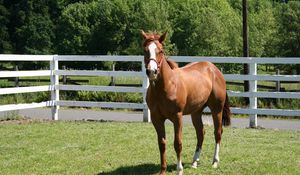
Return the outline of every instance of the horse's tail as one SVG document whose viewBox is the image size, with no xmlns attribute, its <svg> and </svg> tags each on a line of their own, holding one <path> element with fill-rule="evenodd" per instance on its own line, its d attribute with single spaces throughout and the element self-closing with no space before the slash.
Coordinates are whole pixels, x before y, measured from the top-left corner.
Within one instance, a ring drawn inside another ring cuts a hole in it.
<svg viewBox="0 0 300 175">
<path fill-rule="evenodd" d="M 226 92 L 226 97 L 224 106 L 223 111 L 222 120 L 223 126 L 229 126 L 231 123 L 231 116 L 230 118 L 231 114 L 230 107 L 227 93 Z"/>
</svg>

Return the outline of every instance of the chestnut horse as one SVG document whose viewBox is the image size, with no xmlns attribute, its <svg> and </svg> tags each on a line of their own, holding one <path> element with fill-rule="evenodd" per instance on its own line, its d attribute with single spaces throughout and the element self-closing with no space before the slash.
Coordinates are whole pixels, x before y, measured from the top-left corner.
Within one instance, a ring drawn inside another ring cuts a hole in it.
<svg viewBox="0 0 300 175">
<path fill-rule="evenodd" d="M 226 126 L 230 125 L 230 112 L 226 90 L 226 84 L 223 75 L 215 65 L 209 62 L 201 62 L 191 63 L 181 68 L 179 68 L 175 62 L 167 58 L 163 50 L 163 42 L 166 37 L 166 32 L 162 35 L 155 33 L 146 33 L 142 31 L 144 52 L 144 61 L 147 75 L 150 81 L 147 93 L 146 101 L 150 111 L 151 119 L 157 133 L 159 149 L 160 150 L 161 168 L 160 174 L 165 174 L 167 168 L 166 157 L 166 138 L 164 122 L 168 118 L 174 125 L 174 146 L 177 156 L 177 173 L 182 175 L 183 171 L 182 160 L 181 161 L 182 140 L 183 115 L 191 114 L 193 126 L 195 127 L 197 138 L 197 146 L 193 158 L 192 167 L 196 169 L 200 156 L 204 135 L 204 129 L 201 115 L 203 110 L 207 105 L 210 109 L 213 117 L 215 140 L 215 150 L 213 160 L 213 167 L 217 168 L 219 161 L 219 153 L 222 131 L 222 124 Z"/>
</svg>

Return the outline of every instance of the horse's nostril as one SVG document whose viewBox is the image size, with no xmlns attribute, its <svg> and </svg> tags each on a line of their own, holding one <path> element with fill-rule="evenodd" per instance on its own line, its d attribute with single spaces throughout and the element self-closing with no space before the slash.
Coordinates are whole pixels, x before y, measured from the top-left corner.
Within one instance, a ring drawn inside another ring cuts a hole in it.
<svg viewBox="0 0 300 175">
<path fill-rule="evenodd" d="M 157 69 L 155 69 L 154 73 L 157 74 Z"/>
<path fill-rule="evenodd" d="M 146 69 L 146 73 L 149 77 L 150 74 L 150 70 L 148 69 Z"/>
</svg>

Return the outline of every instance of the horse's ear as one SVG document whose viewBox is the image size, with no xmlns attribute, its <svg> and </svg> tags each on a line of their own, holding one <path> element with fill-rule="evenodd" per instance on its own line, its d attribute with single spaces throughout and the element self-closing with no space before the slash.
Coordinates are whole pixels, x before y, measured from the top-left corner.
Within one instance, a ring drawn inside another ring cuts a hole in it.
<svg viewBox="0 0 300 175">
<path fill-rule="evenodd" d="M 141 29 L 141 33 L 143 37 L 143 39 L 146 39 L 147 38 L 147 34 L 142 30 Z"/>
<path fill-rule="evenodd" d="M 166 38 L 167 32 L 166 32 L 160 36 L 159 41 L 161 43 L 163 43 Z"/>
</svg>

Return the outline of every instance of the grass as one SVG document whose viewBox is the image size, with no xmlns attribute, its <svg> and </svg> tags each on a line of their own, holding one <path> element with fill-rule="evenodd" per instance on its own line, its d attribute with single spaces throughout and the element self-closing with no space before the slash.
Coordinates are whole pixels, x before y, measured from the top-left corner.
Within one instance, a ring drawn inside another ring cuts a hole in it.
<svg viewBox="0 0 300 175">
<path fill-rule="evenodd" d="M 159 170 L 159 154 L 155 131 L 152 124 L 144 123 L 93 122 L 44 122 L 28 121 L 15 122 L 10 121 L 0 123 L 0 174 L 100 174 L 104 175 L 147 174 L 157 174 Z M 212 169 L 211 164 L 214 146 L 213 128 L 206 126 L 207 131 L 202 152 L 200 166 L 196 169 L 191 169 L 191 161 L 196 142 L 193 126 L 188 124 L 184 126 L 182 159 L 184 164 L 184 174 L 191 174 L 300 174 L 300 160 L 299 156 L 300 152 L 300 132 L 291 131 L 242 129 L 228 128 L 224 128 L 223 140 L 220 155 L 221 162 L 219 169 Z M 173 126 L 170 124 L 166 124 L 167 135 L 168 139 L 167 153 L 168 167 L 168 175 L 176 174 L 176 162 L 175 153 L 173 147 Z"/>
</svg>

